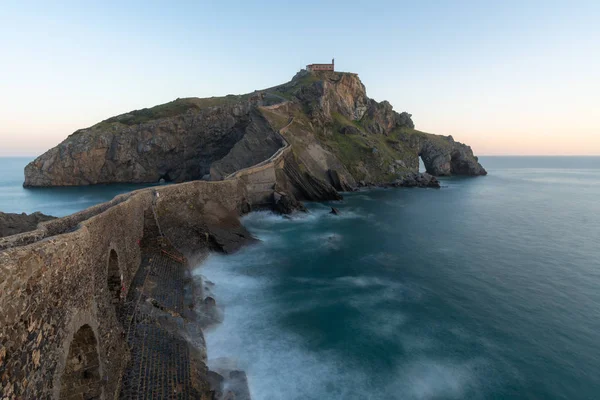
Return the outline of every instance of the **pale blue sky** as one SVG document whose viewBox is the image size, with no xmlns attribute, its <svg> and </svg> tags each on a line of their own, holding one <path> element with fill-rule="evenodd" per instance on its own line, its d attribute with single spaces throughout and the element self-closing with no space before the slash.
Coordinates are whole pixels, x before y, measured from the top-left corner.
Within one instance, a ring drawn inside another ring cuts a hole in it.
<svg viewBox="0 0 600 400">
<path fill-rule="evenodd" d="M 0 155 L 36 155 L 55 145 L 78 128 L 89 126 L 110 116 L 188 96 L 202 97 L 248 92 L 288 81 L 299 69 L 311 62 L 328 62 L 335 55 L 337 69 L 358 73 L 372 98 L 390 101 L 397 111 L 410 111 L 419 130 L 451 135 L 471 145 L 478 154 L 600 154 L 600 1 L 506 1 L 498 2 L 462 1 L 265 1 L 175 2 L 159 1 L 119 2 L 103 1 L 94 5 L 68 1 L 52 5 L 45 1 L 0 1 Z"/>
</svg>

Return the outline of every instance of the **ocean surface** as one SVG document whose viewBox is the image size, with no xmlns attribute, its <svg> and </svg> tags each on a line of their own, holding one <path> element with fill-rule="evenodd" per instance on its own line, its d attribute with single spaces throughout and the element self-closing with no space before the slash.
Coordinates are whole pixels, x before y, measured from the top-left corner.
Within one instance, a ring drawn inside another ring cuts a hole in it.
<svg viewBox="0 0 600 400">
<path fill-rule="evenodd" d="M 309 205 L 310 213 L 290 220 L 262 211 L 245 216 L 244 223 L 262 242 L 230 256 L 213 255 L 196 272 L 215 284 L 212 290 L 224 311 L 224 323 L 206 334 L 210 364 L 215 366 L 229 357 L 247 372 L 253 399 L 600 399 L 600 158 L 480 157 L 490 174 L 486 177 L 442 179 L 442 189 L 383 189 L 347 194 L 342 202 Z M 331 205 L 341 210 L 341 217 L 328 214 Z"/>
<path fill-rule="evenodd" d="M 242 221 L 262 241 L 230 256 L 213 255 L 193 272 L 215 284 L 211 289 L 224 312 L 223 323 L 206 332 L 209 363 L 214 366 L 229 358 L 247 372 L 253 399 L 600 399 L 600 157 L 479 157 L 489 173 L 488 177 L 442 179 L 442 189 L 380 189 L 346 194 L 342 202 L 309 204 L 310 213 L 286 219 L 268 212 L 249 213 Z M 82 188 L 22 189 L 23 167 L 30 159 L 0 159 L 0 210 L 10 212 L 42 211 L 57 216 L 69 214 L 141 186 L 137 185 L 101 186 Z M 342 211 L 340 216 L 329 215 L 331 205 Z"/>
<path fill-rule="evenodd" d="M 0 157 L 0 211 L 10 213 L 30 213 L 41 210 L 42 213 L 59 217 L 66 216 L 94 205 L 111 200 L 116 195 L 153 185 L 129 184 L 99 185 L 76 187 L 50 188 L 23 188 L 24 174 L 24 168 L 35 157 Z"/>
</svg>

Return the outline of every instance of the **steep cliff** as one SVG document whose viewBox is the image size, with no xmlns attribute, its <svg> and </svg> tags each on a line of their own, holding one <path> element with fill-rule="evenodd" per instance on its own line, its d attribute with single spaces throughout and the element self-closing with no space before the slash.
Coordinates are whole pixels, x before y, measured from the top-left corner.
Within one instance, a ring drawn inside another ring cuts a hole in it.
<svg viewBox="0 0 600 400">
<path fill-rule="evenodd" d="M 28 165 L 25 170 L 25 186 L 81 185 L 117 182 L 155 182 L 161 179 L 176 182 L 201 179 L 218 180 L 237 170 L 251 166 L 268 158 L 284 145 L 278 130 L 292 147 L 297 171 L 287 171 L 292 191 L 318 201 L 318 193 L 330 193 L 333 188 L 340 191 L 349 190 L 360 184 L 378 184 L 391 182 L 418 169 L 418 156 L 422 157 L 428 173 L 435 175 L 486 175 L 485 171 L 469 147 L 448 137 L 415 131 L 411 115 L 405 112 L 397 113 L 387 101 L 378 102 L 366 96 L 366 89 L 356 74 L 333 72 L 310 73 L 302 70 L 289 83 L 245 95 L 204 99 L 192 98 L 178 99 L 170 103 L 117 116 L 75 133 Z"/>
<path fill-rule="evenodd" d="M 295 122 L 284 135 L 308 170 L 335 186 L 339 177 L 343 186 L 355 186 L 356 182 L 368 184 L 380 184 L 394 181 L 399 177 L 418 171 L 419 157 L 423 160 L 428 173 L 436 176 L 451 175 L 483 175 L 487 174 L 469 147 L 453 140 L 451 136 L 434 135 L 415 130 L 411 115 L 405 112 L 396 113 L 388 101 L 377 102 L 367 97 L 365 88 L 356 74 L 332 72 L 309 73 L 301 71 L 288 83 L 272 89 L 291 101 L 289 105 L 262 112 L 268 120 L 273 121 L 272 113 L 293 115 Z"/>
<path fill-rule="evenodd" d="M 182 99 L 149 109 L 136 111 L 109 119 L 86 129 L 76 131 L 60 144 L 36 159 L 25 168 L 25 186 L 60 186 L 123 182 L 156 182 L 162 179 L 172 182 L 180 182 L 199 179 L 208 174 L 213 163 L 227 157 L 239 142 L 249 137 L 253 137 L 245 152 L 237 152 L 237 157 L 228 170 L 226 165 L 219 169 L 219 173 L 229 173 L 241 168 L 253 165 L 267 158 L 281 146 L 281 141 L 268 123 L 255 108 L 262 103 L 262 95 L 250 96 L 232 96 L 215 99 Z"/>
</svg>

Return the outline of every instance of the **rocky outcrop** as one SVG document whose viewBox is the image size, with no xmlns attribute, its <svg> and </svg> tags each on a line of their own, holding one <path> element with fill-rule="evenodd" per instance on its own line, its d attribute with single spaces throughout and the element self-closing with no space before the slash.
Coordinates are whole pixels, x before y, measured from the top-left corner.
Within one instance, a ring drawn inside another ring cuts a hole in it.
<svg viewBox="0 0 600 400">
<path fill-rule="evenodd" d="M 278 89 L 292 95 L 304 105 L 308 115 L 318 124 L 323 125 L 336 120 L 340 117 L 348 121 L 363 121 L 362 127 L 369 133 L 378 134 L 387 134 L 399 127 L 415 128 L 410 114 L 404 112 L 400 114 L 392 110 L 392 105 L 386 101 L 378 102 L 367 97 L 366 89 L 356 74 L 348 73 L 326 72 L 312 73 L 301 70 L 290 83 L 282 86 Z M 349 125 L 341 128 L 342 133 L 347 134 L 358 133 L 354 126 Z"/>
<path fill-rule="evenodd" d="M 393 186 L 400 187 L 410 187 L 433 188 L 440 188 L 440 184 L 438 180 L 433 176 L 427 173 L 410 173 L 405 176 L 395 182 L 394 182 Z"/>
<path fill-rule="evenodd" d="M 442 137 L 438 136 L 433 138 L 425 138 L 421 140 L 419 155 L 420 155 L 428 173 L 436 176 L 465 175 L 475 176 L 480 175 L 487 175 L 487 171 L 481 165 L 473 154 L 472 149 L 468 146 L 455 141 L 452 136 Z"/>
<path fill-rule="evenodd" d="M 6 213 L 0 212 L 0 237 L 15 235 L 16 234 L 31 231 L 36 229 L 39 223 L 55 219 L 57 217 L 50 216 L 37 212 L 30 214 L 23 213 L 21 214 Z"/>
<path fill-rule="evenodd" d="M 209 370 L 208 377 L 212 394 L 214 400 L 251 400 L 251 397 L 247 377 L 245 372 L 240 370 L 229 370 L 221 368 L 217 372 Z"/>
<path fill-rule="evenodd" d="M 301 168 L 293 154 L 286 158 L 283 169 L 279 171 L 278 182 L 286 193 L 293 195 L 297 199 L 309 201 L 341 200 L 342 196 L 337 192 L 335 188 L 328 183 L 305 171 Z"/>
<path fill-rule="evenodd" d="M 213 163 L 221 161 L 214 169 L 220 176 L 257 163 L 267 158 L 281 146 L 281 142 L 272 128 L 255 108 L 261 104 L 261 96 L 255 96 L 246 100 L 232 100 L 216 106 L 207 106 L 199 99 L 183 99 L 159 107 L 182 106 L 188 102 L 194 106 L 183 108 L 181 113 L 162 117 L 163 113 L 156 112 L 157 119 L 141 120 L 132 120 L 122 116 L 102 122 L 90 128 L 77 131 L 56 147 L 43 154 L 25 168 L 25 186 L 62 186 L 125 182 L 158 182 L 161 178 L 168 182 L 180 182 L 199 179 L 210 173 Z"/>
<path fill-rule="evenodd" d="M 273 210 L 281 214 L 291 214 L 296 211 L 306 212 L 307 210 L 305 206 L 299 201 L 292 196 L 279 192 L 274 192 L 273 206 Z"/>
<path fill-rule="evenodd" d="M 313 155 L 315 148 L 322 147 L 341 162 L 343 168 L 336 168 L 347 181 L 350 188 L 356 187 L 359 180 L 375 185 L 393 182 L 410 172 L 418 172 L 419 156 L 423 159 L 429 173 L 433 175 L 485 175 L 486 171 L 479 163 L 469 147 L 455 141 L 452 137 L 429 134 L 415 130 L 412 116 L 405 112 L 397 113 L 387 101 L 378 102 L 367 97 L 365 88 L 356 74 L 332 72 L 320 72 L 316 73 L 300 72 L 291 82 L 275 89 L 287 96 L 293 96 L 300 105 L 300 110 L 307 118 L 302 127 L 291 128 L 286 138 L 293 146 L 295 152 L 314 176 L 326 171 L 328 175 L 322 178 L 330 183 L 338 190 L 349 190 L 338 184 L 336 177 L 329 174 L 330 167 L 324 168 L 323 155 Z M 297 118 L 301 125 L 302 120 Z"/>
<path fill-rule="evenodd" d="M 343 191 L 341 192 L 349 191 L 353 191 L 354 189 L 346 180 L 344 176 L 340 176 L 337 170 L 329 169 L 328 174 L 329 180 L 334 188 L 338 191 Z"/>
<path fill-rule="evenodd" d="M 370 98 L 367 116 L 364 122 L 365 129 L 372 133 L 387 135 L 395 129 L 399 127 L 403 127 L 414 128 L 414 124 L 411 118 L 411 114 L 405 112 L 399 113 L 393 111 L 392 105 L 386 101 L 378 103 Z"/>
<path fill-rule="evenodd" d="M 199 192 L 194 193 L 191 189 L 173 193 L 168 201 L 158 197 L 156 209 L 159 216 L 168 215 L 168 219 L 161 220 L 162 232 L 171 239 L 172 243 L 177 243 L 177 248 L 185 254 L 190 255 L 200 249 L 204 248 L 223 253 L 232 253 L 247 244 L 256 241 L 239 220 L 238 215 L 242 210 L 243 205 L 235 211 L 224 206 L 220 197 L 224 191 L 209 190 L 213 187 L 207 182 L 203 193 Z M 239 197 L 239 191 L 232 191 L 233 195 Z M 185 197 L 192 197 L 190 200 Z M 228 183 L 228 181 L 218 183 Z"/>
</svg>

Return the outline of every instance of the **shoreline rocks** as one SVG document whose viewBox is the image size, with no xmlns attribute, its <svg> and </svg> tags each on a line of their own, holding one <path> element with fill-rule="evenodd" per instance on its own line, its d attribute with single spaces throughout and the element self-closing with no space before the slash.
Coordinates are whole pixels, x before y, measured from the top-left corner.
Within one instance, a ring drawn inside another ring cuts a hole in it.
<svg viewBox="0 0 600 400">
<path fill-rule="evenodd" d="M 273 211 L 285 215 L 291 214 L 296 211 L 307 212 L 306 207 L 302 203 L 292 196 L 285 193 L 277 191 L 273 193 Z"/>
<path fill-rule="evenodd" d="M 427 173 L 411 173 L 404 176 L 393 183 L 392 186 L 397 187 L 408 187 L 431 188 L 440 188 L 439 180 L 435 177 Z"/>
<path fill-rule="evenodd" d="M 21 213 L 22 214 L 0 212 L 0 237 L 9 236 L 34 230 L 36 229 L 39 223 L 56 219 L 56 217 L 47 215 L 40 212 L 35 212 L 31 214 Z"/>
</svg>

